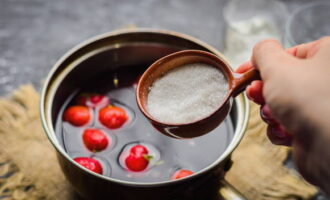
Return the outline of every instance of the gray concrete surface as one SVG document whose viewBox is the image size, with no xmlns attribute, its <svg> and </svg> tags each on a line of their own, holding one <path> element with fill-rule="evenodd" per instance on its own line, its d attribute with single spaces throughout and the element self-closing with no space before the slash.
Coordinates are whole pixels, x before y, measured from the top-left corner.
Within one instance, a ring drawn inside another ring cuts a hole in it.
<svg viewBox="0 0 330 200">
<path fill-rule="evenodd" d="M 198 38 L 212 45 L 221 50 L 223 47 L 223 42 L 225 26 L 224 20 L 222 14 L 222 10 L 227 0 L 124 0 L 120 1 L 114 0 L 33 0 L 0 0 L 0 94 L 4 95 L 23 83 L 32 83 L 39 88 L 41 79 L 45 77 L 47 73 L 58 58 L 75 45 L 84 40 L 101 33 L 111 31 L 129 24 L 134 24 L 139 27 L 149 27 L 167 29 L 185 33 Z M 308 2 L 307 0 L 282 0 L 292 9 L 300 4 Z"/>
<path fill-rule="evenodd" d="M 194 36 L 222 50 L 223 46 L 224 32 L 226 26 L 222 15 L 224 6 L 227 0 L 109 0 L 0 0 L 0 95 L 5 95 L 23 83 L 33 83 L 39 90 L 41 82 L 58 58 L 78 43 L 98 34 L 114 30 L 129 24 L 133 24 L 139 27 L 149 27 L 173 30 Z M 309 2 L 309 0 L 279 0 L 286 4 L 290 11 Z M 321 196 L 317 199 L 326 199 Z"/>
</svg>

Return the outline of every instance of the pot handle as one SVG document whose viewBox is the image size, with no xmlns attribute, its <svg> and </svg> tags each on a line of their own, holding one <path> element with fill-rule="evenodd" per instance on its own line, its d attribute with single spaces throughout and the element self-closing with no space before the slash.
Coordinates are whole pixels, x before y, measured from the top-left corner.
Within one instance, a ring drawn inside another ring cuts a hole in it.
<svg viewBox="0 0 330 200">
<path fill-rule="evenodd" d="M 226 200 L 247 200 L 247 198 L 246 198 L 236 189 L 229 183 L 225 180 L 221 180 L 221 187 L 219 191 L 220 195 Z"/>
</svg>

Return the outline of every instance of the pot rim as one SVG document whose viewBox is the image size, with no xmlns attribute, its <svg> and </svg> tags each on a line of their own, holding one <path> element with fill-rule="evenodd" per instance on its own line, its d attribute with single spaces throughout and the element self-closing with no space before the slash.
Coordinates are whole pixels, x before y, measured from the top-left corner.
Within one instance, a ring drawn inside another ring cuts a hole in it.
<svg viewBox="0 0 330 200">
<path fill-rule="evenodd" d="M 241 94 L 235 98 L 238 110 L 244 110 L 246 111 L 242 117 L 238 117 L 237 126 L 234 132 L 234 136 L 224 152 L 211 164 L 190 176 L 181 179 L 147 183 L 139 182 L 125 181 L 101 175 L 93 172 L 83 167 L 74 161 L 64 150 L 62 146 L 58 143 L 53 126 L 51 118 L 51 108 L 53 97 L 57 89 L 58 88 L 53 86 L 56 81 L 58 86 L 61 81 L 57 80 L 51 83 L 53 78 L 58 79 L 53 76 L 62 63 L 77 51 L 86 46 L 99 40 L 110 37 L 113 37 L 117 35 L 135 33 L 149 33 L 170 35 L 178 38 L 187 40 L 204 47 L 211 52 L 220 57 L 224 60 L 231 66 L 221 53 L 213 47 L 191 36 L 173 31 L 145 28 L 138 28 L 133 30 L 119 30 L 101 34 L 80 43 L 71 49 L 60 58 L 53 66 L 48 74 L 41 91 L 40 106 L 40 115 L 43 128 L 48 138 L 58 153 L 59 153 L 64 157 L 72 164 L 89 174 L 105 180 L 120 184 L 135 186 L 146 187 L 162 186 L 172 184 L 174 184 L 192 179 L 205 173 L 216 166 L 230 156 L 231 154 L 240 142 L 245 132 L 248 123 L 249 105 L 245 94 Z M 91 54 L 85 54 L 70 64 L 72 69 L 77 65 L 73 65 L 79 61 L 84 60 L 87 56 L 91 56 Z M 66 74 L 61 73 L 63 79 L 70 71 L 69 66 L 64 70 Z M 49 93 L 51 98 L 48 102 L 49 97 Z"/>
</svg>

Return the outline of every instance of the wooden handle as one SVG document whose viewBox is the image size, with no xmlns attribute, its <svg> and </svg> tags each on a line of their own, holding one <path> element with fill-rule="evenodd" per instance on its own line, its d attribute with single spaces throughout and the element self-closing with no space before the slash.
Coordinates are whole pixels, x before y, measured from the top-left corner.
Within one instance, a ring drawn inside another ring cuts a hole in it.
<svg viewBox="0 0 330 200">
<path fill-rule="evenodd" d="M 246 88 L 252 81 L 257 80 L 261 80 L 260 74 L 258 70 L 254 68 L 242 74 L 235 73 L 234 76 L 235 77 L 233 81 L 232 93 L 233 97 L 235 97 L 246 89 Z"/>
</svg>

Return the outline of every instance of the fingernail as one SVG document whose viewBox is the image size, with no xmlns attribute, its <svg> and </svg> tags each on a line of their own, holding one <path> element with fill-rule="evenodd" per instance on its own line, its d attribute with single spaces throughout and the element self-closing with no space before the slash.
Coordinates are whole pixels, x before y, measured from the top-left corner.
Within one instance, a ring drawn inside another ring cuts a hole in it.
<svg viewBox="0 0 330 200">
<path fill-rule="evenodd" d="M 273 118 L 269 107 L 267 106 L 269 105 L 263 105 L 260 110 L 260 115 L 264 122 L 265 121 L 267 124 L 272 125 L 278 125 L 278 122 Z"/>
</svg>

